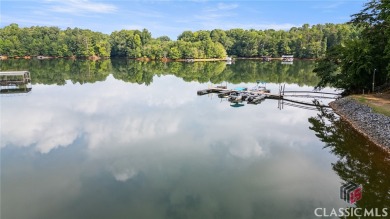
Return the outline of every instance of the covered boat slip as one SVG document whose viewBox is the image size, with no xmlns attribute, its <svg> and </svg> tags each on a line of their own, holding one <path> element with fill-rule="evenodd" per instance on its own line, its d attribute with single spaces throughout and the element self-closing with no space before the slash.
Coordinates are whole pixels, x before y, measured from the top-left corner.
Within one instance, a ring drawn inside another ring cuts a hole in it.
<svg viewBox="0 0 390 219">
<path fill-rule="evenodd" d="M 3 71 L 5 72 L 0 72 L 0 92 L 3 93 L 27 93 L 31 91 L 31 81 L 30 72 L 28 71 Z"/>
<path fill-rule="evenodd" d="M 3 71 L 5 72 L 0 72 L 0 80 L 1 86 L 18 85 L 27 84 L 31 82 L 30 72 L 28 71 Z"/>
</svg>

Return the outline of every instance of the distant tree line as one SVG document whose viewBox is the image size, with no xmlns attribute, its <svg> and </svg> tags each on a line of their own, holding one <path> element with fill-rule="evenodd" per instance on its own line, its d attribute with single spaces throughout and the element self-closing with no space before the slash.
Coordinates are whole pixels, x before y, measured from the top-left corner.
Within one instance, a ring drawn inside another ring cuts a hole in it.
<svg viewBox="0 0 390 219">
<path fill-rule="evenodd" d="M 0 30 L 0 54 L 12 57 L 35 56 L 41 55 L 46 56 L 65 57 L 69 57 L 73 56 L 78 57 L 88 57 L 93 56 L 106 57 L 110 56 L 111 46 L 109 42 L 110 37 L 108 35 L 97 32 L 75 28 L 74 29 L 68 28 L 65 30 L 61 30 L 57 27 L 43 27 L 35 26 L 27 28 L 21 28 L 16 24 L 12 24 L 1 29 Z"/>
<path fill-rule="evenodd" d="M 352 15 L 352 19 L 350 23 L 358 28 L 362 29 L 360 37 L 347 40 L 342 44 L 333 47 L 326 52 L 326 56 L 319 61 L 315 70 L 314 70 L 321 79 L 317 87 L 331 86 L 344 89 L 346 94 L 351 93 L 361 93 L 365 91 L 372 91 L 374 86 L 383 85 L 390 82 L 390 1 L 384 1 L 372 0 L 367 3 L 362 11 L 356 14 Z"/>
<path fill-rule="evenodd" d="M 50 84 L 65 85 L 69 79 L 73 83 L 93 83 L 106 80 L 107 76 L 112 74 L 114 78 L 127 82 L 149 85 L 153 82 L 153 78 L 168 75 L 173 75 L 188 82 L 196 81 L 202 83 L 208 83 L 219 84 L 224 82 L 236 84 L 243 83 L 251 83 L 255 84 L 258 80 L 270 83 L 288 83 L 297 84 L 300 86 L 315 86 L 320 80 L 313 71 L 315 65 L 315 61 L 297 61 L 292 65 L 286 65 L 279 62 L 261 62 L 254 60 L 237 60 L 233 65 L 228 65 L 224 62 L 195 62 L 191 63 L 183 62 L 162 62 L 158 61 L 142 62 L 130 59 L 116 58 L 95 61 L 79 59 L 58 59 L 42 60 L 34 59 L 30 60 L 20 59 L 11 59 L 0 61 L 0 69 L 3 71 L 20 70 L 24 70 L 28 69 L 32 74 L 32 84 Z"/>
<path fill-rule="evenodd" d="M 360 28 L 349 24 L 320 24 L 311 26 L 305 23 L 302 27 L 293 27 L 289 31 L 279 30 L 249 30 L 239 29 L 223 30 L 217 29 L 209 31 L 202 30 L 194 32 L 185 30 L 175 41 L 166 36 L 154 38 L 147 29 L 139 30 L 126 30 L 114 31 L 109 35 L 98 32 L 76 28 L 69 28 L 62 30 L 57 27 L 42 27 L 36 26 L 21 28 L 16 24 L 12 24 L 0 29 L 0 54 L 12 57 L 34 56 L 75 57 L 89 57 L 93 56 L 104 57 L 146 58 L 155 60 L 164 58 L 175 59 L 200 59 L 223 58 L 227 55 L 241 57 L 259 57 L 263 56 L 280 57 L 284 54 L 290 54 L 300 58 L 316 58 L 323 57 L 329 49 L 346 41 L 358 38 L 360 34 Z"/>
</svg>

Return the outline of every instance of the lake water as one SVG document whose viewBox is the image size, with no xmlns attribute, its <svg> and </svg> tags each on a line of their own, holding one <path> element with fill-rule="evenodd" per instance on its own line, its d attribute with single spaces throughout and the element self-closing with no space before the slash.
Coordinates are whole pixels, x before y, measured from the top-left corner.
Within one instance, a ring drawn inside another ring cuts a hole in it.
<svg viewBox="0 0 390 219">
<path fill-rule="evenodd" d="M 286 105 L 280 108 L 277 100 L 266 100 L 260 104 L 231 107 L 229 102 L 214 95 L 197 96 L 196 92 L 212 85 L 244 86 L 253 87 L 257 80 L 265 81 L 272 93 L 277 93 L 280 85 L 285 84 L 287 90 L 312 90 L 318 80 L 312 72 L 314 61 L 294 61 L 294 65 L 283 65 L 279 62 L 240 61 L 228 66 L 223 62 L 201 63 L 167 63 L 153 62 L 145 63 L 127 60 L 76 61 L 62 60 L 9 60 L 0 62 L 1 70 L 30 70 L 32 78 L 32 91 L 27 93 L 1 95 L 1 219 L 9 219 L 166 218 L 316 218 L 315 208 L 329 210 L 350 207 L 383 209 L 390 206 L 390 157 L 379 150 L 328 110 L 309 110 Z M 350 181 L 363 186 L 363 197 L 355 204 L 349 204 L 340 199 L 340 185 Z"/>
</svg>

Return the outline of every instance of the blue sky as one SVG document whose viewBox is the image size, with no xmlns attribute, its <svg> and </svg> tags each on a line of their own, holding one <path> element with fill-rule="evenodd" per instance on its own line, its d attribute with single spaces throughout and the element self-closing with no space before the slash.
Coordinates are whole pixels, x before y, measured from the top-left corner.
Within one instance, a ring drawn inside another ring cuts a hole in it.
<svg viewBox="0 0 390 219">
<path fill-rule="evenodd" d="M 187 30 L 193 31 L 219 29 L 227 30 L 232 28 L 255 29 L 280 29 L 287 30 L 292 27 L 297 27 L 306 24 L 343 23 L 349 21 L 351 15 L 360 11 L 368 0 L 261 0 L 238 1 L 190 0 L 159 0 L 155 1 L 151 0 L 1 0 L 0 5 L 1 13 L 0 24 L 1 28 L 15 22 L 21 27 L 40 26 L 56 26 L 62 29 L 75 27 L 97 31 L 109 34 L 114 31 L 125 29 L 148 29 L 154 37 L 166 35 L 175 41 L 179 34 Z"/>
</svg>

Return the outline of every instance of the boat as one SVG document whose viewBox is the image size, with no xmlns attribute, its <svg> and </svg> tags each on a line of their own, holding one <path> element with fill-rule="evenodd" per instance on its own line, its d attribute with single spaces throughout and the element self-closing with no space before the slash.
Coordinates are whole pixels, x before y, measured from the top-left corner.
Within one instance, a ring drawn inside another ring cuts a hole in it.
<svg viewBox="0 0 390 219">
<path fill-rule="evenodd" d="M 234 103 L 239 103 L 243 101 L 243 96 L 242 92 L 233 92 L 229 94 L 228 97 L 228 101 Z"/>
<path fill-rule="evenodd" d="M 248 104 L 258 104 L 262 102 L 264 99 L 265 101 L 266 95 L 264 94 L 257 94 L 259 95 L 255 95 L 248 98 L 247 101 Z"/>
<path fill-rule="evenodd" d="M 237 87 L 232 90 L 236 91 L 246 91 L 249 89 L 246 87 Z"/>
<path fill-rule="evenodd" d="M 219 99 L 220 98 L 224 98 L 228 97 L 230 93 L 234 92 L 235 91 L 227 90 L 225 91 L 223 91 L 218 94 Z"/>
<path fill-rule="evenodd" d="M 230 106 L 236 108 L 240 107 L 245 106 L 244 104 L 240 103 L 232 103 L 234 104 L 230 104 Z"/>
<path fill-rule="evenodd" d="M 250 90 L 251 91 L 263 93 L 270 93 L 270 90 L 266 88 L 266 82 L 264 82 L 257 80 L 257 85 Z"/>
</svg>

